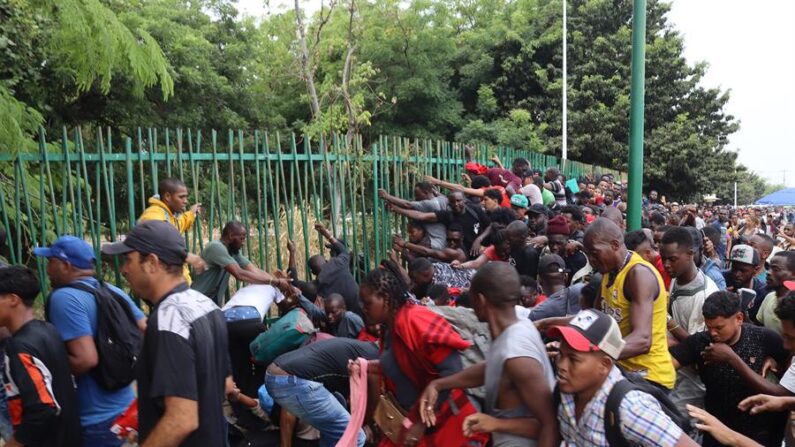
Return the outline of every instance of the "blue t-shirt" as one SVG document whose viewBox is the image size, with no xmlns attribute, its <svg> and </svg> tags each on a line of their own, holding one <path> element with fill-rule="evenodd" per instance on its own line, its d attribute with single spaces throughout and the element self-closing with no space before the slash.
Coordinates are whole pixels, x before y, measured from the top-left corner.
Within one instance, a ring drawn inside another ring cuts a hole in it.
<svg viewBox="0 0 795 447">
<path fill-rule="evenodd" d="M 92 294 L 68 287 L 64 287 L 54 290 L 50 298 L 49 313 L 49 320 L 58 330 L 62 337 L 66 342 L 85 336 L 95 337 L 97 329 L 97 308 L 95 298 Z M 122 413 L 131 403 L 135 397 L 132 385 L 115 391 L 107 390 L 98 384 L 91 373 L 86 373 L 76 378 L 77 393 L 80 410 L 81 426 L 93 425 L 106 421 Z M 108 284 L 109 289 L 123 297 L 129 302 L 137 322 L 145 316 L 125 292 L 112 285 Z M 93 287 L 98 286 L 98 281 L 93 278 L 86 278 L 79 281 Z"/>
</svg>

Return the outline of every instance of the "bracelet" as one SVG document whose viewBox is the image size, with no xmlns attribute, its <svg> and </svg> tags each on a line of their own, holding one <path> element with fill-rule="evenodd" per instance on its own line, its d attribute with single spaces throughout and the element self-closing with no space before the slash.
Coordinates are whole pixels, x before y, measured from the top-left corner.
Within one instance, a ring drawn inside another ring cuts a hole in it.
<svg viewBox="0 0 795 447">
<path fill-rule="evenodd" d="M 677 324 L 673 327 L 668 329 L 669 333 L 670 332 L 678 328 L 680 328 L 680 326 L 681 325 Z"/>
</svg>

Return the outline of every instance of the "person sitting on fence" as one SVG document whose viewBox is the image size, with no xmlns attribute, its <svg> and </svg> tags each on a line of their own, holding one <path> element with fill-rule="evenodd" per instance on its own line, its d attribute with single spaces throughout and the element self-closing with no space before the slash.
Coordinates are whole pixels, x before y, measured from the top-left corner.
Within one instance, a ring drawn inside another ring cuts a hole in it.
<svg viewBox="0 0 795 447">
<path fill-rule="evenodd" d="M 148 199 L 149 205 L 139 217 L 138 222 L 153 220 L 165 221 L 172 225 L 182 234 L 191 229 L 197 217 L 201 212 L 201 203 L 196 203 L 185 212 L 189 192 L 184 182 L 175 178 L 165 178 L 159 182 L 157 195 Z M 195 275 L 203 272 L 206 266 L 201 257 L 192 253 L 188 253 L 183 273 L 189 285 L 192 279 L 187 265 L 193 267 Z"/>
<path fill-rule="evenodd" d="M 489 168 L 478 163 L 471 161 L 473 154 L 472 148 L 465 149 L 467 160 L 464 169 L 473 175 L 484 175 L 488 177 L 492 185 L 496 186 L 500 186 L 509 190 L 510 195 L 517 193 L 522 186 L 521 173 L 515 173 L 520 170 L 525 164 L 526 160 L 520 159 L 516 159 L 513 164 L 514 172 L 504 168 L 498 156 L 491 157 L 491 161 L 495 163 L 495 167 Z M 526 169 L 530 169 L 529 162 L 526 162 Z"/>
<path fill-rule="evenodd" d="M 219 241 L 212 241 L 207 244 L 202 252 L 201 256 L 208 268 L 196 278 L 191 287 L 212 299 L 220 308 L 226 299 L 229 286 L 230 275 L 239 281 L 243 281 L 252 284 L 271 284 L 274 278 L 269 274 L 259 268 L 240 252 L 243 247 L 248 232 L 245 226 L 239 221 L 230 221 L 224 227 Z"/>
</svg>

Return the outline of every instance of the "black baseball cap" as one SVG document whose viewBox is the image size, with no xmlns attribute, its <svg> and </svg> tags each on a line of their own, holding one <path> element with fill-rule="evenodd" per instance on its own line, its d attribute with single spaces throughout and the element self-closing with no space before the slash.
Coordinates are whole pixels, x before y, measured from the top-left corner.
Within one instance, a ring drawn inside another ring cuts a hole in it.
<svg viewBox="0 0 795 447">
<path fill-rule="evenodd" d="M 527 209 L 527 213 L 532 214 L 537 214 L 535 215 L 541 214 L 548 215 L 548 213 L 547 209 L 544 205 L 540 204 L 534 204 Z"/>
<path fill-rule="evenodd" d="M 568 272 L 564 259 L 560 256 L 556 254 L 547 254 L 542 257 L 539 262 L 538 271 L 539 274 L 562 273 Z"/>
<path fill-rule="evenodd" d="M 183 265 L 187 257 L 187 251 L 185 241 L 176 228 L 169 223 L 162 221 L 149 220 L 140 223 L 131 230 L 123 240 L 116 242 L 102 245 L 101 252 L 106 255 L 121 255 L 135 251 L 154 254 L 167 265 Z"/>
</svg>

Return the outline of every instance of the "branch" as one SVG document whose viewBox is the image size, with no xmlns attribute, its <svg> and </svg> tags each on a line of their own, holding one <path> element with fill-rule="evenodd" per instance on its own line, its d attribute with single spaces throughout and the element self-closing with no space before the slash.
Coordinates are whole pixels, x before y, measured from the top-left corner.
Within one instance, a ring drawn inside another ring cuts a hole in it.
<svg viewBox="0 0 795 447">
<path fill-rule="evenodd" d="M 320 37 L 322 30 L 329 20 L 337 3 L 337 0 L 331 0 L 329 3 L 329 8 L 328 13 L 324 18 L 323 11 L 324 0 L 321 0 L 320 18 L 315 35 L 315 40 L 312 47 L 312 53 L 315 54 L 320 41 Z"/>
</svg>

